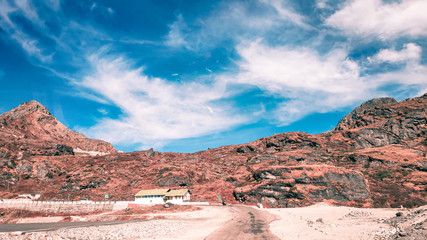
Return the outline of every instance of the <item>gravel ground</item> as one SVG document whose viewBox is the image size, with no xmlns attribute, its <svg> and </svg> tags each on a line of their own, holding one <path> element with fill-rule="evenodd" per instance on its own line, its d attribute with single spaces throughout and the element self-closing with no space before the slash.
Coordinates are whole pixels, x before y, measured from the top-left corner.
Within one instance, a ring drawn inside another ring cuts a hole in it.
<svg viewBox="0 0 427 240">
<path fill-rule="evenodd" d="M 174 239 L 173 236 L 176 232 L 188 227 L 191 226 L 191 221 L 171 220 L 150 220 L 152 221 L 147 221 L 135 223 L 130 223 L 115 225 L 76 228 L 62 229 L 54 231 L 19 234 L 15 233 L 11 234 L 0 235 L 0 239 L 8 240 L 9 239 L 28 239 L 35 240 L 44 239 L 48 240 L 65 239 L 71 239 L 75 240 L 86 239 Z"/>
</svg>

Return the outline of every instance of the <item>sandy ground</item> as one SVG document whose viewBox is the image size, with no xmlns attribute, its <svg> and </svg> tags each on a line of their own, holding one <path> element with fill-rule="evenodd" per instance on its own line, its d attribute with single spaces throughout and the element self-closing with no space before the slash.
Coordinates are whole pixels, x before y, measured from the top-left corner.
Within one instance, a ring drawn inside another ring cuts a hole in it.
<svg viewBox="0 0 427 240">
<path fill-rule="evenodd" d="M 167 235 L 160 236 L 156 236 L 152 238 L 145 238 L 148 239 L 174 239 L 197 240 L 204 239 L 213 232 L 219 228 L 223 226 L 234 217 L 235 212 L 229 208 L 220 206 L 210 206 L 206 207 L 201 207 L 201 210 L 199 211 L 176 213 L 160 214 L 149 214 L 153 217 L 159 216 L 163 216 L 167 219 L 173 219 L 181 221 L 185 221 L 190 223 L 180 230 L 178 235 L 174 233 Z"/>
<path fill-rule="evenodd" d="M 231 220 L 235 216 L 235 212 L 231 210 L 231 208 L 219 206 L 201 206 L 199 211 L 169 213 L 145 214 L 151 220 L 139 222 L 105 226 L 91 227 L 81 227 L 44 232 L 40 232 L 24 233 L 20 232 L 0 234 L 0 239 L 148 239 L 146 240 L 159 239 L 165 240 L 172 239 L 178 239 L 193 240 L 204 239 L 213 232 Z M 46 222 L 49 218 L 29 218 L 26 220 L 20 220 L 20 222 Z"/>
<path fill-rule="evenodd" d="M 343 207 L 337 207 L 322 203 L 312 206 L 301 208 L 259 209 L 274 215 L 276 220 L 272 221 L 269 226 L 271 233 L 281 239 L 320 239 L 324 240 L 333 239 L 394 239 L 393 234 L 407 231 L 402 239 L 418 239 L 425 234 L 425 229 L 417 235 L 412 232 L 412 228 L 427 229 L 427 206 L 421 207 L 422 211 L 415 209 L 411 210 L 399 209 L 378 209 Z M 149 220 L 136 223 L 94 227 L 63 229 L 41 233 L 29 233 L 14 235 L 9 234 L 0 236 L 0 239 L 38 239 L 42 238 L 51 239 L 90 239 L 184 239 L 188 240 L 205 239 L 212 233 L 224 226 L 228 227 L 239 214 L 233 207 L 213 206 L 204 206 L 198 211 L 167 213 L 153 213 L 147 214 Z M 401 226 L 390 224 L 397 219 L 403 220 Z M 410 221 L 405 221 L 411 216 L 416 216 Z M 399 211 L 402 217 L 395 217 Z M 410 223 L 411 227 L 404 225 Z M 419 215 L 414 214 L 417 210 Z"/>
<path fill-rule="evenodd" d="M 308 207 L 298 208 L 263 209 L 277 216 L 277 220 L 270 223 L 270 231 L 281 239 L 291 240 L 292 239 L 320 239 L 324 240 L 331 239 L 346 239 L 350 240 L 369 239 L 383 239 L 397 232 L 389 224 L 383 223 L 382 219 L 388 219 L 395 216 L 398 211 L 403 211 L 400 209 L 381 209 L 363 208 L 341 207 L 331 206 L 322 203 Z"/>
</svg>

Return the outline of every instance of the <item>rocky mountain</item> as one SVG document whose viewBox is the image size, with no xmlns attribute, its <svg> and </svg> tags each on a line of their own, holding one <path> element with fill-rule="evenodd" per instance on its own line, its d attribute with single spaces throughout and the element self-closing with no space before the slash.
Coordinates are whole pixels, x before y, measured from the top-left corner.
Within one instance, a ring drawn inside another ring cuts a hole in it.
<svg viewBox="0 0 427 240">
<path fill-rule="evenodd" d="M 117 152 L 115 148 L 109 143 L 103 141 L 90 139 L 79 133 L 69 129 L 61 123 L 42 105 L 35 101 L 30 101 L 24 103 L 8 112 L 4 113 L 0 115 L 0 157 L 7 158 L 28 158 L 29 156 L 44 155 L 72 155 L 76 154 L 87 155 L 94 155 L 99 154 L 103 155 Z"/>
<path fill-rule="evenodd" d="M 98 200 L 103 199 L 105 194 L 109 194 L 111 200 L 133 199 L 133 195 L 141 189 L 158 187 L 181 188 L 190 188 L 194 199 L 203 199 L 216 202 L 220 195 L 228 201 L 252 204 L 260 202 L 272 207 L 284 207 L 303 206 L 318 202 L 327 202 L 339 205 L 390 207 L 402 205 L 409 207 L 427 204 L 427 154 L 426 123 L 427 95 L 398 102 L 390 98 L 374 99 L 364 103 L 342 119 L 332 131 L 314 135 L 301 132 L 281 133 L 246 144 L 226 146 L 194 153 L 164 153 L 151 150 L 126 153 L 118 153 L 108 143 L 89 139 L 64 127 L 42 106 L 35 102 L 30 102 L 0 116 L 0 198 L 13 197 L 20 193 L 42 193 L 42 199 L 78 199 L 83 197 Z M 72 154 L 77 147 L 86 151 L 111 152 L 107 155 L 87 156 Z"/>
</svg>

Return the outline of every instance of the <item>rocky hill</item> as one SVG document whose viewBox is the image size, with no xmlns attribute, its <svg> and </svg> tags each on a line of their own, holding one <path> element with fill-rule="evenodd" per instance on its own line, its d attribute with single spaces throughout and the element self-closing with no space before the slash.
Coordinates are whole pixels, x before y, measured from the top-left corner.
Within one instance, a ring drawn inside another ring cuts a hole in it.
<svg viewBox="0 0 427 240">
<path fill-rule="evenodd" d="M 134 194 L 141 189 L 159 187 L 190 188 L 193 194 L 192 198 L 218 201 L 219 194 L 229 201 L 251 203 L 261 202 L 272 207 L 284 207 L 303 206 L 318 202 L 327 202 L 339 205 L 390 207 L 402 205 L 409 207 L 427 204 L 427 153 L 426 125 L 427 94 L 420 97 L 398 102 L 391 98 L 373 99 L 363 104 L 344 117 L 332 131 L 314 135 L 301 132 L 282 133 L 246 144 L 226 146 L 190 154 L 156 152 L 152 150 L 118 154 L 109 143 L 89 139 L 68 129 L 57 121 L 44 107 L 35 102 L 28 102 L 0 116 L 0 198 L 13 197 L 20 193 L 42 193 L 43 199 L 78 199 L 83 197 L 98 200 L 103 199 L 105 194 L 109 194 L 111 200 L 132 199 Z M 93 156 L 73 154 L 77 148 L 87 151 L 96 151 L 110 154 Z"/>
<path fill-rule="evenodd" d="M 79 133 L 69 129 L 61 123 L 42 105 L 35 101 L 30 101 L 24 103 L 8 112 L 4 113 L 0 115 L 0 158 L 19 159 L 29 158 L 30 156 L 61 155 L 73 155 L 77 154 L 84 155 L 103 155 L 117 152 L 116 149 L 109 143 L 103 141 L 90 139 Z"/>
</svg>

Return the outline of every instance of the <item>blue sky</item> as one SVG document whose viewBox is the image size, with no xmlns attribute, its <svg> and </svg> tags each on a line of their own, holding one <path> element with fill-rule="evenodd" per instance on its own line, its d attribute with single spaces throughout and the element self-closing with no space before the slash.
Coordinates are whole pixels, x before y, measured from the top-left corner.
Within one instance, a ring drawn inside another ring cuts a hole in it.
<svg viewBox="0 0 427 240">
<path fill-rule="evenodd" d="M 151 148 L 162 151 L 193 152 L 224 145 L 245 143 L 277 133 L 300 130 L 310 133 L 319 133 L 332 129 L 341 117 L 366 100 L 376 97 L 389 96 L 400 100 L 421 95 L 427 91 L 427 20 L 425 0 L 354 0 L 350 1 L 322 0 L 293 1 L 289 0 L 207 1 L 145 1 L 0 0 L 0 112 L 5 112 L 25 101 L 36 100 L 47 106 L 56 117 L 67 126 L 92 138 L 102 139 L 112 143 L 119 150 L 130 151 Z"/>
</svg>

